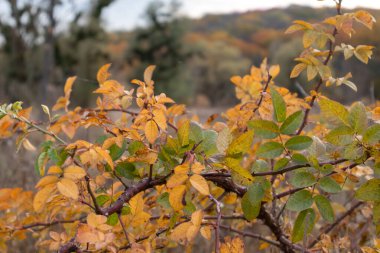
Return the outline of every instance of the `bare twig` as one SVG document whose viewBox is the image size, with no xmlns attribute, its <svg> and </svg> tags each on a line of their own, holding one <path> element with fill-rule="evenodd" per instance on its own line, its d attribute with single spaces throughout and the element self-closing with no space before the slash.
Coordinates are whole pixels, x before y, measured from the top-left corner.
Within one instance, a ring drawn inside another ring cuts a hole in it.
<svg viewBox="0 0 380 253">
<path fill-rule="evenodd" d="M 220 253 L 220 228 L 222 215 L 221 212 L 221 208 L 222 204 L 215 198 L 210 194 L 209 197 L 215 204 L 216 205 L 217 217 L 217 221 L 215 225 L 215 253 Z"/>
<path fill-rule="evenodd" d="M 346 217 L 350 215 L 359 207 L 365 203 L 366 202 L 358 202 L 354 205 L 344 213 L 338 218 L 337 217 L 336 221 L 324 229 L 316 238 L 316 239 L 309 244 L 308 248 L 311 248 L 317 244 L 320 240 L 322 236 L 323 235 L 328 233 L 338 226 L 340 222 L 342 222 Z"/>
</svg>

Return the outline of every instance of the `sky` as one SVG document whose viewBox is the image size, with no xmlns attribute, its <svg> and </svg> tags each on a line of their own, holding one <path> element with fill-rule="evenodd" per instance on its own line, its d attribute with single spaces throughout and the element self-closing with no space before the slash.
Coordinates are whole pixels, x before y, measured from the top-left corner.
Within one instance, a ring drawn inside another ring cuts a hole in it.
<svg viewBox="0 0 380 253">
<path fill-rule="evenodd" d="M 182 4 L 181 13 L 187 16 L 194 17 L 200 17 L 206 14 L 217 13 L 243 12 L 251 10 L 259 10 L 268 9 L 276 7 L 285 7 L 291 4 L 306 5 L 316 7 L 330 6 L 334 8 L 335 4 L 333 0 L 326 0 L 322 1 L 314 0 L 181 0 Z M 116 2 L 106 9 L 103 16 L 106 26 L 111 30 L 130 30 L 137 26 L 140 26 L 144 24 L 143 14 L 149 3 L 156 0 L 116 0 Z M 343 0 L 343 6 L 347 8 L 364 7 L 380 9 L 380 0 Z M 164 2 L 170 2 L 170 0 L 161 0 Z"/>
</svg>

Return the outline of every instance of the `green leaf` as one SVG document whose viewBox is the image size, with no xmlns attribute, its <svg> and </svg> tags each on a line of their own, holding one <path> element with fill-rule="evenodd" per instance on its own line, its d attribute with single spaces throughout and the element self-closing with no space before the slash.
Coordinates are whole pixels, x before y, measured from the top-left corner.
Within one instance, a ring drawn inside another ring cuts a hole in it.
<svg viewBox="0 0 380 253">
<path fill-rule="evenodd" d="M 112 214 L 107 217 L 107 221 L 106 223 L 111 226 L 115 226 L 118 222 L 118 214 L 116 213 L 114 213 Z"/>
<path fill-rule="evenodd" d="M 295 211 L 300 211 L 304 210 L 308 208 L 313 204 L 313 200 L 312 195 L 309 191 L 305 190 L 302 190 L 295 193 L 290 196 L 286 205 L 286 207 L 288 210 Z"/>
<path fill-rule="evenodd" d="M 245 193 L 241 200 L 241 205 L 243 212 L 245 218 L 250 221 L 256 218 L 259 214 L 261 206 L 261 202 L 259 202 L 252 204 L 252 203 L 249 198 L 248 193 Z"/>
<path fill-rule="evenodd" d="M 96 197 L 96 202 L 97 202 L 99 206 L 103 206 L 109 199 L 110 201 L 110 197 L 107 195 L 100 195 Z"/>
<path fill-rule="evenodd" d="M 199 143 L 202 139 L 203 141 L 203 131 L 201 127 L 198 123 L 194 122 L 191 122 L 190 124 L 190 128 L 189 139 L 193 141 L 195 143 Z"/>
<path fill-rule="evenodd" d="M 370 179 L 362 185 L 360 186 L 355 195 L 357 199 L 365 201 L 380 201 L 380 179 Z"/>
<path fill-rule="evenodd" d="M 252 172 L 255 173 L 261 172 L 265 172 L 269 171 L 269 167 L 270 168 L 268 163 L 265 160 L 259 159 L 255 161 L 252 166 Z"/>
<path fill-rule="evenodd" d="M 347 109 L 341 104 L 335 101 L 325 98 L 321 98 L 319 102 L 320 107 L 323 114 L 326 117 L 332 122 L 337 123 L 342 123 L 346 125 L 349 125 L 349 119 L 348 121 L 349 114 Z"/>
<path fill-rule="evenodd" d="M 203 151 L 206 156 L 210 156 L 218 152 L 218 150 L 216 144 L 217 139 L 218 135 L 216 131 L 212 130 L 207 130 L 203 132 L 203 140 L 200 145 L 199 148 L 199 149 Z"/>
<path fill-rule="evenodd" d="M 304 236 L 312 231 L 315 224 L 316 215 L 315 214 L 314 210 L 310 208 L 310 209 L 303 210 L 303 211 L 299 213 L 294 224 L 293 230 L 292 233 L 292 242 L 296 243 L 302 240 L 303 240 Z"/>
<path fill-rule="evenodd" d="M 136 169 L 134 165 L 134 164 L 127 162 L 121 162 L 116 165 L 115 170 L 118 174 L 119 175 L 125 178 L 132 179 L 133 179 L 138 176 L 137 170 Z"/>
<path fill-rule="evenodd" d="M 351 127 L 345 126 L 340 126 L 330 131 L 326 136 L 326 141 L 330 142 L 332 144 L 339 146 L 343 146 L 347 145 L 353 141 L 354 139 L 354 131 Z"/>
<path fill-rule="evenodd" d="M 360 133 L 364 132 L 367 127 L 368 120 L 367 118 L 366 109 L 362 102 L 355 102 L 351 107 L 349 111 L 349 122 L 351 126 L 355 131 L 355 132 Z"/>
<path fill-rule="evenodd" d="M 265 158 L 275 158 L 279 156 L 283 153 L 284 149 L 284 148 L 282 145 L 282 144 L 275 142 L 268 142 L 261 145 L 260 146 L 257 151 L 257 156 Z"/>
<path fill-rule="evenodd" d="M 336 181 L 329 177 L 324 177 L 319 180 L 319 184 L 320 188 L 326 192 L 331 193 L 337 193 L 341 191 L 341 187 L 340 186 Z"/>
<path fill-rule="evenodd" d="M 284 100 L 282 96 L 273 88 L 271 90 L 271 94 L 274 111 L 274 117 L 277 122 L 283 122 L 286 118 L 286 105 Z"/>
<path fill-rule="evenodd" d="M 334 212 L 330 202 L 327 198 L 321 195 L 318 195 L 314 197 L 314 200 L 319 211 L 322 217 L 327 221 L 331 223 L 334 221 Z"/>
<path fill-rule="evenodd" d="M 109 149 L 110 153 L 109 153 L 113 161 L 114 161 L 120 158 L 126 149 L 126 146 L 127 142 L 123 140 L 122 147 L 120 147 L 116 144 L 111 145 Z"/>
<path fill-rule="evenodd" d="M 253 135 L 254 135 L 252 130 L 251 130 L 244 133 L 232 141 L 228 148 L 226 152 L 228 156 L 234 156 L 242 154 L 247 152 L 250 148 L 252 144 L 253 140 Z"/>
<path fill-rule="evenodd" d="M 171 207 L 169 200 L 169 193 L 167 192 L 165 192 L 160 195 L 159 195 L 157 199 L 157 203 L 161 205 L 163 207 L 167 209 L 170 209 Z"/>
<path fill-rule="evenodd" d="M 253 204 L 261 203 L 261 202 L 264 196 L 265 192 L 265 191 L 261 184 L 256 182 L 254 183 L 248 187 L 247 192 L 248 198 L 252 205 Z"/>
<path fill-rule="evenodd" d="M 43 176 L 45 173 L 45 168 L 46 160 L 48 156 L 48 155 L 47 151 L 45 151 L 40 153 L 35 163 L 35 169 L 38 175 Z"/>
<path fill-rule="evenodd" d="M 287 149 L 292 150 L 303 150 L 309 147 L 313 143 L 313 139 L 307 136 L 295 136 L 286 141 L 285 146 Z"/>
<path fill-rule="evenodd" d="M 179 143 L 181 146 L 182 147 L 189 145 L 190 126 L 190 121 L 186 121 L 180 126 L 177 132 Z"/>
<path fill-rule="evenodd" d="M 378 143 L 380 139 L 380 124 L 375 124 L 371 126 L 365 131 L 365 132 L 363 136 L 363 141 L 364 143 L 372 145 Z"/>
<path fill-rule="evenodd" d="M 127 215 L 131 213 L 131 209 L 129 205 L 125 203 L 123 207 L 122 206 L 121 214 L 123 215 Z"/>
<path fill-rule="evenodd" d="M 313 174 L 307 171 L 299 171 L 301 172 L 296 172 L 295 174 L 291 176 L 290 181 L 291 184 L 296 187 L 305 187 L 313 185 L 316 181 L 316 179 Z"/>
<path fill-rule="evenodd" d="M 266 120 L 262 120 L 258 119 L 260 120 L 255 120 L 248 122 L 248 126 L 253 129 L 254 129 L 255 133 L 256 136 L 267 139 L 271 139 L 277 137 L 279 134 L 279 129 L 277 125 L 274 122 Z"/>
<path fill-rule="evenodd" d="M 292 114 L 288 117 L 286 119 L 282 124 L 280 128 L 280 132 L 283 134 L 293 134 L 301 125 L 303 120 L 304 114 L 304 112 L 302 111 L 298 111 Z"/>
<path fill-rule="evenodd" d="M 144 148 L 145 146 L 143 142 L 139 141 L 134 141 L 130 143 L 128 147 L 128 151 L 130 155 L 135 155 L 137 151 L 138 151 Z"/>
<path fill-rule="evenodd" d="M 283 168 L 288 164 L 290 160 L 288 158 L 284 157 L 284 158 L 279 159 L 275 164 L 273 168 L 274 171 L 277 171 Z"/>
<path fill-rule="evenodd" d="M 292 156 L 292 161 L 293 161 L 298 164 L 304 164 L 308 163 L 308 161 L 306 157 L 302 154 L 298 153 L 294 154 Z"/>
</svg>

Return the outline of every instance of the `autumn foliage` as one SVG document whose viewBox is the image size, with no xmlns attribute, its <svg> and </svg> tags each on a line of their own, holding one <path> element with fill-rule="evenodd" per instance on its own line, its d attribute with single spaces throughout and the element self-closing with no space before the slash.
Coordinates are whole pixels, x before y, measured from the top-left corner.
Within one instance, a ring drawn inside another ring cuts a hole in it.
<svg viewBox="0 0 380 253">
<path fill-rule="evenodd" d="M 16 137 L 17 149 L 22 148 L 38 153 L 35 164 L 36 172 L 42 177 L 37 184 L 35 193 L 17 188 L 0 189 L 0 252 L 6 252 L 9 241 L 23 240 L 29 236 L 37 238 L 36 247 L 42 251 L 77 252 L 154 252 L 183 245 L 189 253 L 195 246 L 194 241 L 211 240 L 213 252 L 240 252 L 258 250 L 269 250 L 289 252 L 358 252 L 379 252 L 380 242 L 376 238 L 380 217 L 380 152 L 380 107 L 369 106 L 356 102 L 347 107 L 322 95 L 321 91 L 326 87 L 338 89 L 340 85 L 347 85 L 355 91 L 357 86 L 350 80 L 351 74 L 347 73 L 340 77 L 331 72 L 329 65 L 334 57 L 342 53 L 346 61 L 353 56 L 366 64 L 371 57 L 373 47 L 365 45 L 351 46 L 346 39 L 354 35 L 356 22 L 371 29 L 375 20 L 368 12 L 341 13 L 341 1 L 337 1 L 337 15 L 316 24 L 296 20 L 286 33 L 302 32 L 304 49 L 289 77 L 295 78 L 304 73 L 309 81 L 316 84 L 309 97 L 301 98 L 276 84 L 275 80 L 280 71 L 279 65 L 269 66 L 266 59 L 259 67 L 253 67 L 248 75 L 231 77 L 240 103 L 223 113 L 218 122 L 214 114 L 204 123 L 164 94 L 154 94 L 153 65 L 145 70 L 143 80 L 132 80 L 133 89 L 129 90 L 110 76 L 110 63 L 100 68 L 97 75 L 99 86 L 94 92 L 99 95 L 95 108 L 72 107 L 69 98 L 77 77 L 68 77 L 63 94 L 51 110 L 43 104 L 42 109 L 48 120 L 44 123 L 30 119 L 31 108 L 22 108 L 21 101 L 0 106 L 0 138 Z M 45 139 L 38 148 L 30 140 L 30 135 L 41 133 Z M 84 131 L 92 131 L 91 137 L 77 138 Z M 246 243 L 248 238 L 255 238 L 248 247 Z M 314 113 L 313 107 L 320 108 L 320 113 Z M 354 231 L 356 242 L 351 237 Z"/>
</svg>

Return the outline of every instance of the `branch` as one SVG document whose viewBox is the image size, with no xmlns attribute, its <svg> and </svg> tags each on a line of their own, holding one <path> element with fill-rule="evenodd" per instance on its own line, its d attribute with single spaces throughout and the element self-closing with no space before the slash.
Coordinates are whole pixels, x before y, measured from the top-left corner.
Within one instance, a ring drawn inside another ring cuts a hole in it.
<svg viewBox="0 0 380 253">
<path fill-rule="evenodd" d="M 88 176 L 85 176 L 86 183 L 87 189 L 93 202 L 96 214 L 102 214 L 102 212 L 101 208 L 98 204 L 96 200 L 96 198 L 94 194 L 91 189 L 90 182 L 90 180 Z"/>
<path fill-rule="evenodd" d="M 272 77 L 269 73 L 269 70 L 268 73 L 268 77 L 267 82 L 266 82 L 262 92 L 261 93 L 260 97 L 258 101 L 256 109 L 255 107 L 253 111 L 255 113 L 259 108 L 260 107 L 263 100 L 264 95 L 265 95 L 268 88 L 270 81 L 271 83 Z"/>
<path fill-rule="evenodd" d="M 322 235 L 326 234 L 330 232 L 341 222 L 348 216 L 352 214 L 356 209 L 365 203 L 365 202 L 360 201 L 354 205 L 348 210 L 344 213 L 338 218 L 337 217 L 336 221 L 327 227 L 319 234 L 315 240 L 310 243 L 308 247 L 311 248 L 317 244 L 320 240 L 322 236 Z"/>
<path fill-rule="evenodd" d="M 310 107 L 305 110 L 305 114 L 301 125 L 296 134 L 297 135 L 299 135 L 307 124 L 308 117 L 311 110 L 317 97 L 317 94 L 320 88 L 324 81 L 323 81 L 322 77 L 321 77 L 314 90 L 316 94 L 312 96 L 311 101 L 310 99 L 309 105 Z M 328 55 L 323 63 L 326 66 L 330 61 L 334 52 L 334 45 L 335 43 L 331 40 L 329 40 L 329 50 Z M 338 0 L 340 1 L 336 3 L 336 6 L 338 15 L 341 15 L 341 4 L 342 0 Z M 335 27 L 331 35 L 335 38 L 338 33 L 338 31 L 336 27 Z"/>
<path fill-rule="evenodd" d="M 230 226 L 222 225 L 220 225 L 220 228 L 225 229 L 238 234 L 244 237 L 249 237 L 253 238 L 266 242 L 279 248 L 281 248 L 281 244 L 279 242 L 272 240 L 266 238 L 259 234 L 252 233 L 244 231 L 242 231 L 235 229 Z"/>
<path fill-rule="evenodd" d="M 87 217 L 85 216 L 81 216 L 80 218 L 69 220 L 58 220 L 50 222 L 39 222 L 26 225 L 16 228 L 10 230 L 10 231 L 14 231 L 25 230 L 37 227 L 48 227 L 60 224 L 73 223 L 75 222 L 84 220 Z"/>
</svg>

